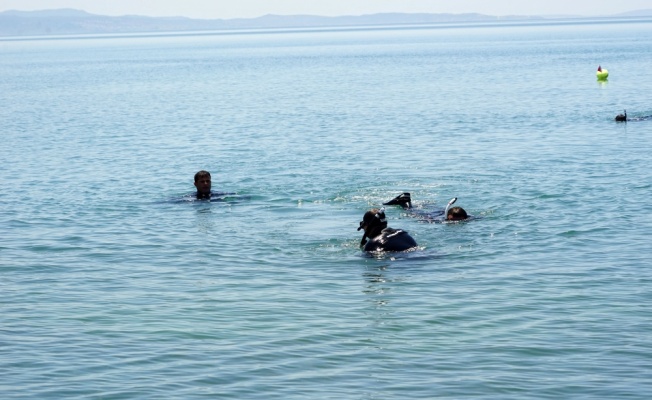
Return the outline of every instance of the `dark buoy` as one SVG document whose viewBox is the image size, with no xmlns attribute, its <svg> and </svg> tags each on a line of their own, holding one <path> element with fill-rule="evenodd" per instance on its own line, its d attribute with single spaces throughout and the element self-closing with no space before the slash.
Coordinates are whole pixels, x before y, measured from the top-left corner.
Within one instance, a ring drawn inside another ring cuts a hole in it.
<svg viewBox="0 0 652 400">
<path fill-rule="evenodd" d="M 627 114 L 625 109 L 623 114 L 619 114 L 615 117 L 615 121 L 620 122 L 626 122 L 627 120 Z"/>
</svg>

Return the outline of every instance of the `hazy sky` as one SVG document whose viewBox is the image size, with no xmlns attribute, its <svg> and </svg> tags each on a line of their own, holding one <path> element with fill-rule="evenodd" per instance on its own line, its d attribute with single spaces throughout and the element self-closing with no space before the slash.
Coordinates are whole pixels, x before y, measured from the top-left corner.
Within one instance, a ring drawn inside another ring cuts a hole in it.
<svg viewBox="0 0 652 400">
<path fill-rule="evenodd" d="M 0 0 L 0 11 L 11 10 L 36 10 L 62 8 L 72 8 L 84 10 L 91 13 L 106 15 L 124 15 L 129 14 L 153 16 L 182 16 L 211 19 L 250 18 L 270 14 L 288 15 L 305 14 L 330 16 L 343 15 L 356 15 L 387 12 L 462 13 L 473 12 L 497 16 L 508 15 L 549 15 L 572 14 L 587 16 L 609 15 L 634 10 L 652 8 L 652 0 L 547 0 L 543 1 L 521 0 L 227 0 L 60 0 Z"/>
</svg>

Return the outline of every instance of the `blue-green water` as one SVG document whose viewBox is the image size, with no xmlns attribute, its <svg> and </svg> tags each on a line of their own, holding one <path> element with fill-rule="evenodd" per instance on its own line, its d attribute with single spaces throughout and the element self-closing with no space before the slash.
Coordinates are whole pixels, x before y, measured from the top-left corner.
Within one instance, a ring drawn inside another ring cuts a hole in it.
<svg viewBox="0 0 652 400">
<path fill-rule="evenodd" d="M 0 183 L 0 392 L 2 399 L 193 399 L 197 398 L 270 399 L 412 399 L 419 398 L 529 399 L 649 399 L 652 395 L 652 160 L 652 121 L 617 123 L 612 118 L 626 108 L 631 116 L 652 115 L 652 21 L 636 22 L 519 26 L 312 31 L 0 41 Z M 478 219 L 462 224 L 423 224 L 396 208 L 387 209 L 390 227 L 407 229 L 422 247 L 410 254 L 371 258 L 360 254 L 358 222 L 365 211 L 409 190 L 417 203 L 443 207 L 451 197 Z M 237 192 L 241 198 L 221 203 L 177 201 L 193 190 L 192 177 L 199 168 L 212 171 L 214 189 Z M 611 71 L 608 83 L 598 83 L 594 74 L 599 64 Z"/>
</svg>

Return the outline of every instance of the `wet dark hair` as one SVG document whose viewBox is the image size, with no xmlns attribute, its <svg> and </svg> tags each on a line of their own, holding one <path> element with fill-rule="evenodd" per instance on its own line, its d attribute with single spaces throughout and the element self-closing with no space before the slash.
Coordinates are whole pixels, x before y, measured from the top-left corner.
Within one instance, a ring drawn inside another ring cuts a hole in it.
<svg viewBox="0 0 652 400">
<path fill-rule="evenodd" d="M 211 178 L 211 174 L 207 171 L 203 170 L 199 170 L 194 176 L 194 182 L 196 182 L 200 179 L 206 177 Z"/>
<path fill-rule="evenodd" d="M 453 207 L 448 210 L 448 212 L 446 218 L 452 220 L 462 220 L 468 218 L 468 216 L 466 212 L 463 208 L 459 207 Z"/>
</svg>

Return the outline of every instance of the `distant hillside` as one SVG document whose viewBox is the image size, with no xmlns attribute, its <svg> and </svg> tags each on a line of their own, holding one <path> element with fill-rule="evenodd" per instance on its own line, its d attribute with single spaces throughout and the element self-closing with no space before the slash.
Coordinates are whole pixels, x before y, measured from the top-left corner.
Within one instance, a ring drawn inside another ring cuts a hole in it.
<svg viewBox="0 0 652 400">
<path fill-rule="evenodd" d="M 97 15 L 74 9 L 58 9 L 29 12 L 23 11 L 7 11 L 0 13 L 0 37 L 23 36 L 128 33 L 221 30 L 326 27 L 423 24 L 500 22 L 517 21 L 538 21 L 548 19 L 540 16 L 492 16 L 474 13 L 460 14 L 428 14 L 386 13 L 356 16 L 329 17 L 306 15 L 296 15 L 290 16 L 270 15 L 249 19 L 193 19 L 182 17 L 169 17 L 159 18 L 140 16 L 124 16 L 116 17 Z M 639 17 L 652 16 L 652 9 L 629 12 L 617 15 L 617 17 Z"/>
<path fill-rule="evenodd" d="M 652 16 L 652 9 L 645 9 L 641 10 L 638 10 L 622 13 L 615 15 L 617 17 L 648 17 Z"/>
<path fill-rule="evenodd" d="M 357 16 L 328 17 L 305 15 L 282 16 L 278 15 L 266 15 L 258 18 L 246 19 L 193 19 L 182 17 L 171 17 L 159 18 L 139 16 L 124 16 L 116 17 L 97 15 L 73 9 L 60 9 L 28 12 L 22 11 L 8 11 L 0 13 L 0 36 L 29 36 L 79 34 L 98 34 L 148 32 L 253 29 L 327 27 L 385 25 L 484 22 L 518 20 L 538 20 L 542 17 L 516 16 L 497 17 L 473 13 L 465 14 L 424 14 L 387 13 Z"/>
</svg>

